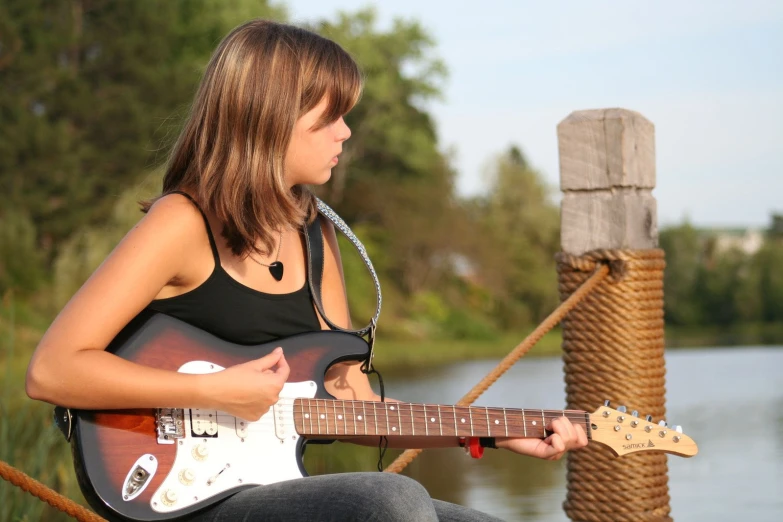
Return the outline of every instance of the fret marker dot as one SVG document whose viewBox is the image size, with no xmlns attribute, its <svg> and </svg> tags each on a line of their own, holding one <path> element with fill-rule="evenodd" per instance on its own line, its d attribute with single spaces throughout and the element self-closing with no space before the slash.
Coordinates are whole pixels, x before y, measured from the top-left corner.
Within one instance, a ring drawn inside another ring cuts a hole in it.
<svg viewBox="0 0 783 522">
<path fill-rule="evenodd" d="M 325 419 L 325 415 L 323 414 L 321 414 L 320 417 L 321 419 Z"/>
<path fill-rule="evenodd" d="M 310 418 L 309 414 L 306 414 L 305 413 L 304 418 L 308 419 Z"/>
<path fill-rule="evenodd" d="M 537 425 L 537 421 L 532 421 L 532 425 L 535 425 L 533 426 Z"/>
<path fill-rule="evenodd" d="M 498 425 L 499 424 L 499 420 L 495 420 L 495 424 Z"/>
<path fill-rule="evenodd" d="M 463 417 L 461 420 L 462 423 L 465 423 L 466 421 Z"/>
<path fill-rule="evenodd" d="M 395 432 L 397 428 L 396 427 L 392 427 L 392 431 Z"/>
<path fill-rule="evenodd" d="M 343 416 L 342 418 L 342 415 L 338 415 L 338 419 L 341 420 L 342 420 Z"/>
<path fill-rule="evenodd" d="M 362 420 L 362 416 L 360 415 L 356 418 L 361 421 Z"/>
<path fill-rule="evenodd" d="M 434 417 L 429 420 L 434 423 L 435 422 L 435 418 Z"/>
<path fill-rule="evenodd" d="M 389 408 L 393 411 L 396 409 L 394 408 L 396 407 L 392 406 Z"/>
</svg>

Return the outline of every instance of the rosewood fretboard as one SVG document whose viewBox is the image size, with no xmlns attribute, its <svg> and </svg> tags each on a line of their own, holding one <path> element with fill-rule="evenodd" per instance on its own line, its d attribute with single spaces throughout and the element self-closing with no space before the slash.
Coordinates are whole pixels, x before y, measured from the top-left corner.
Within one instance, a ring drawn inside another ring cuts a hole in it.
<svg viewBox="0 0 783 522">
<path fill-rule="evenodd" d="M 295 426 L 298 433 L 307 436 L 378 436 L 513 437 L 544 438 L 550 433 L 544 429 L 552 419 L 565 416 L 575 423 L 580 423 L 589 435 L 589 414 L 583 411 L 473 407 L 387 402 L 351 401 L 301 398 L 294 401 L 293 410 Z"/>
</svg>

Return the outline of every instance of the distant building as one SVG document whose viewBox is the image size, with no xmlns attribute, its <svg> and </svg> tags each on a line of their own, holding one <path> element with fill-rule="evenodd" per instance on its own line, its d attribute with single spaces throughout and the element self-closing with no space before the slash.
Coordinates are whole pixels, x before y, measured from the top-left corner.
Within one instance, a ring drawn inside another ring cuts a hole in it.
<svg viewBox="0 0 783 522">
<path fill-rule="evenodd" d="M 765 234 L 763 230 L 759 229 L 713 229 L 708 232 L 714 239 L 716 253 L 721 253 L 734 249 L 739 250 L 748 255 L 754 254 L 763 246 L 765 238 Z"/>
</svg>

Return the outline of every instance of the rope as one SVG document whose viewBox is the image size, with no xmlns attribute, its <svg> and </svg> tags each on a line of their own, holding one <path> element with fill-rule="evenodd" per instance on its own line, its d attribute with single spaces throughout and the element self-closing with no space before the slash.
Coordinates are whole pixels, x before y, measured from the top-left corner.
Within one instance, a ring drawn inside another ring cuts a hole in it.
<svg viewBox="0 0 783 522">
<path fill-rule="evenodd" d="M 466 406 L 471 404 L 513 365 L 523 356 L 549 331 L 555 326 L 609 275 L 610 269 L 609 265 L 593 263 L 590 268 L 592 275 L 588 278 L 563 302 L 531 333 L 518 345 L 488 374 L 463 397 L 455 404 L 459 406 Z M 408 449 L 396 458 L 384 471 L 386 472 L 399 473 L 421 453 L 422 449 Z"/>
<path fill-rule="evenodd" d="M 664 252 L 658 249 L 632 251 L 598 250 L 577 257 L 561 253 L 557 256 L 560 299 L 567 299 L 577 291 L 597 266 L 608 263 L 613 269 L 611 277 L 569 313 L 563 323 L 563 357 L 568 408 L 590 411 L 607 398 L 616 406 L 623 404 L 639 411 L 641 416 L 651 414 L 656 420 L 665 416 L 664 396 L 665 392 L 663 290 Z M 585 449 L 568 454 L 567 493 L 563 508 L 571 520 L 583 522 L 671 522 L 667 479 L 667 463 L 665 453 L 639 453 L 616 459 L 607 448 L 589 444 Z"/>
<path fill-rule="evenodd" d="M 14 485 L 46 502 L 53 507 L 61 511 L 82 522 L 106 522 L 104 519 L 77 503 L 60 494 L 1 460 L 0 461 L 0 477 Z"/>
</svg>

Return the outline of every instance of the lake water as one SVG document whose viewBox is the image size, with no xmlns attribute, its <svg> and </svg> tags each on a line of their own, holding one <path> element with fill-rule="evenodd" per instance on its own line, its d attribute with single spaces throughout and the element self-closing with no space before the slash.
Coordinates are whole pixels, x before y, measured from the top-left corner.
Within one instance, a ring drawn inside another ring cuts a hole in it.
<svg viewBox="0 0 783 522">
<path fill-rule="evenodd" d="M 697 522 L 733 521 L 776 522 L 783 520 L 783 347 L 748 347 L 669 351 L 666 357 L 667 381 L 667 408 L 669 425 L 678 424 L 699 444 L 699 455 L 689 459 L 669 456 L 669 485 L 673 518 L 678 521 Z M 509 520 L 559 522 L 569 521 L 561 508 L 566 492 L 564 460 L 555 463 L 488 450 L 482 460 L 468 459 L 452 449 L 424 451 L 405 472 L 423 483 L 434 497 L 467 505 Z M 565 403 L 562 363 L 559 358 L 521 360 L 477 401 L 476 405 L 561 409 Z M 496 361 L 478 361 L 431 368 L 424 371 L 384 372 L 387 394 L 403 401 L 453 404 L 495 366 Z"/>
</svg>

